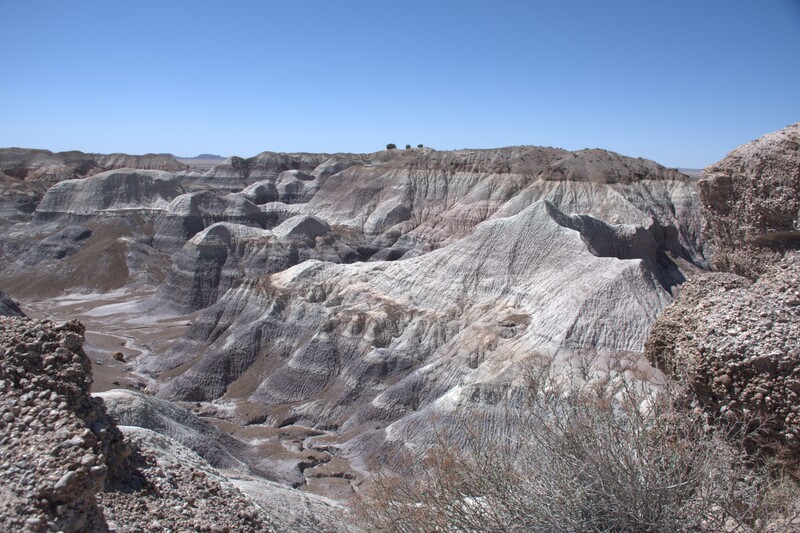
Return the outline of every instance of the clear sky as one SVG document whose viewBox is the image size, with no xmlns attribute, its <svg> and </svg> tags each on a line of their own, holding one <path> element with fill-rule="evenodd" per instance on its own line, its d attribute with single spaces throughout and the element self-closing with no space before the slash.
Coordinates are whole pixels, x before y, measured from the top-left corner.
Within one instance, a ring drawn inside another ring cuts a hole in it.
<svg viewBox="0 0 800 533">
<path fill-rule="evenodd" d="M 171 152 L 184 157 L 204 152 L 248 157 L 262 151 L 373 152 L 392 142 L 400 145 L 421 143 L 438 149 L 481 148 L 527 144 L 576 149 L 598 147 L 655 160 L 669 166 L 702 167 L 720 159 L 736 146 L 800 120 L 800 0 L 640 0 L 416 1 L 178 1 L 0 0 L 0 145 L 98 152 Z"/>
</svg>

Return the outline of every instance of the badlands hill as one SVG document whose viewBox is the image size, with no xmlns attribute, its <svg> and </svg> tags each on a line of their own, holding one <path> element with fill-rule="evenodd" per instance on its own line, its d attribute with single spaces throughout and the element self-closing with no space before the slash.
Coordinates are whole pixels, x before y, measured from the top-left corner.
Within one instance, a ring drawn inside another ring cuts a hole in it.
<svg viewBox="0 0 800 533">
<path fill-rule="evenodd" d="M 787 447 L 797 438 L 796 395 L 797 264 L 798 124 L 735 150 L 699 180 L 653 162 L 604 151 L 525 147 L 440 152 L 426 148 L 359 154 L 264 153 L 190 168 L 168 156 L 107 156 L 12 149 L 0 150 L 0 228 L 0 310 L 1 314 L 62 317 L 77 312 L 88 325 L 85 357 L 77 342 L 69 341 L 85 385 L 76 395 L 74 431 L 95 429 L 85 416 L 109 421 L 82 476 L 105 465 L 106 481 L 60 504 L 56 475 L 44 472 L 47 503 L 28 513 L 40 524 L 142 519 L 112 479 L 127 466 L 98 448 L 128 442 L 143 455 L 142 475 L 181 477 L 237 499 L 241 512 L 229 527 L 262 521 L 283 530 L 333 530 L 338 505 L 324 496 L 347 500 L 375 470 L 397 467 L 402 452 L 420 453 L 442 437 L 456 447 L 473 431 L 510 432 L 503 409 L 523 401 L 532 362 L 553 361 L 557 370 L 590 378 L 597 371 L 635 367 L 646 374 L 666 373 L 689 383 L 703 407 L 716 416 L 748 412 L 778 413 L 768 429 Z M 40 330 L 58 340 L 72 327 L 7 318 L 8 338 L 36 338 Z M 49 397 L 24 383 L 9 392 L 21 409 L 52 409 L 29 399 Z M 57 347 L 25 340 L 14 353 L 25 360 L 27 343 L 44 359 Z M 18 491 L 8 497 L 22 499 L 33 479 L 12 471 Z M 207 484 L 174 464 L 191 465 L 216 480 Z M 100 400 L 86 399 L 90 363 Z M 191 496 L 174 491 L 172 507 L 191 504 Z M 180 519 L 164 507 L 164 521 Z M 728 272 L 702 275 L 711 266 Z M 97 500 L 109 511 L 98 515 Z"/>
<path fill-rule="evenodd" d="M 34 211 L 47 188 L 54 183 L 64 180 L 84 178 L 107 170 L 122 168 L 130 168 L 179 172 L 187 167 L 170 156 L 155 154 L 138 155 L 118 154 L 87 154 L 79 151 L 55 152 L 45 150 L 18 148 L 0 148 L 0 228 L 5 228 L 9 223 L 24 220 Z"/>
<path fill-rule="evenodd" d="M 116 159 L 88 156 L 90 169 L 50 182 L 33 210 L 13 212 L 0 239 L 0 288 L 48 314 L 70 302 L 89 302 L 84 314 L 98 343 L 113 331 L 124 338 L 132 361 L 102 363 L 97 372 L 127 372 L 108 381 L 137 383 L 161 399 L 175 401 L 258 445 L 258 474 L 327 494 L 352 494 L 361 474 L 403 449 L 424 449 L 436 436 L 434 425 L 461 439 L 459 420 L 477 414 L 487 429 L 502 430 L 501 418 L 494 414 L 503 399 L 518 396 L 531 360 L 544 358 L 601 369 L 622 352 L 640 357 L 652 323 L 687 276 L 708 267 L 696 180 L 653 162 L 599 150 L 568 151 L 552 148 L 514 147 L 489 150 L 434 151 L 430 149 L 390 150 L 367 154 L 282 154 L 266 152 L 248 159 L 232 157 L 209 169 L 152 168 L 151 161 L 131 160 L 133 168 L 93 170 Z M 16 185 L 42 165 L 13 163 L 20 169 L 3 181 Z M 285 440 L 287 430 L 295 437 L 290 447 Z"/>
</svg>

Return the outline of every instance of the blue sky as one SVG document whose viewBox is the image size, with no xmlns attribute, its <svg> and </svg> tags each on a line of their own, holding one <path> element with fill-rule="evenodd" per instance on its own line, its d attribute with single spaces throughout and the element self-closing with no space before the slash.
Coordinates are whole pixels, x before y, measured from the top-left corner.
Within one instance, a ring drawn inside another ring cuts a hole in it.
<svg viewBox="0 0 800 533">
<path fill-rule="evenodd" d="M 597 147 L 656 160 L 668 166 L 701 167 L 717 161 L 736 146 L 800 120 L 800 0 L 544 1 L 293 1 L 160 2 L 0 0 L 0 66 L 0 145 L 100 152 L 253 155 L 261 151 L 377 151 L 391 141 L 399 145 L 422 143 L 439 149 L 480 148 L 526 144 L 574 148 Z"/>
</svg>

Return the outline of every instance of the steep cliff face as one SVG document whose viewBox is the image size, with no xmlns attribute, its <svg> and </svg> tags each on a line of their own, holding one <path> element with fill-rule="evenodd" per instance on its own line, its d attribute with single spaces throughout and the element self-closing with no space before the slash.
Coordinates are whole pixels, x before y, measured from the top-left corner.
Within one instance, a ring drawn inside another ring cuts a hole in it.
<svg viewBox="0 0 800 533">
<path fill-rule="evenodd" d="M 778 261 L 785 251 L 800 248 L 800 124 L 794 124 L 780 131 L 768 134 L 731 152 L 726 158 L 706 169 L 703 179 L 699 182 L 706 223 L 705 230 L 713 252 L 714 267 L 718 270 L 731 272 L 754 278 Z"/>
</svg>

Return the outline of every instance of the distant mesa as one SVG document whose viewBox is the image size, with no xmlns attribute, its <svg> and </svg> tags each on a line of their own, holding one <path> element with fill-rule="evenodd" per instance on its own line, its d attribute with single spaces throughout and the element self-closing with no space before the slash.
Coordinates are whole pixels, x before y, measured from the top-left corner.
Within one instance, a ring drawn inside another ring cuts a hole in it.
<svg viewBox="0 0 800 533">
<path fill-rule="evenodd" d="M 225 157 L 214 154 L 202 153 L 193 157 L 186 157 L 182 159 L 188 159 L 209 160 L 219 160 L 221 161 L 226 159 Z"/>
</svg>

